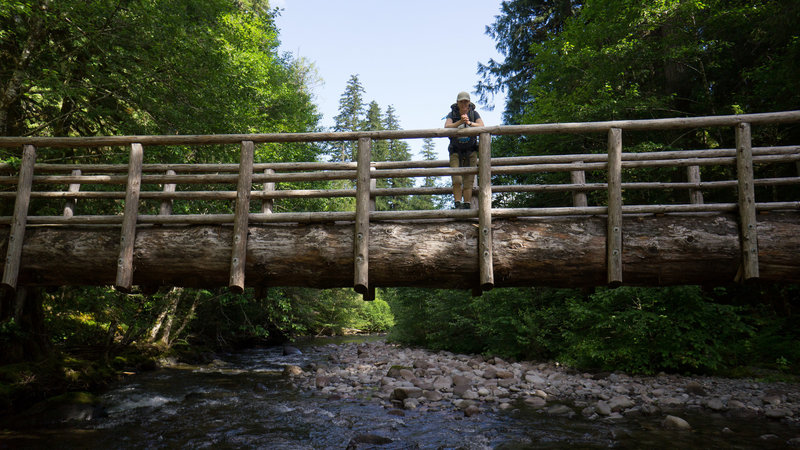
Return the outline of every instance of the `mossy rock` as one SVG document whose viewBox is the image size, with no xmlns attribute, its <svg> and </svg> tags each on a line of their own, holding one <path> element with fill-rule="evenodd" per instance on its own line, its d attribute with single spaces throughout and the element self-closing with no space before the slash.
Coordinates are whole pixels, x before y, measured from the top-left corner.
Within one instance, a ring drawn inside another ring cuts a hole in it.
<svg viewBox="0 0 800 450">
<path fill-rule="evenodd" d="M 394 365 L 389 368 L 389 369 L 386 376 L 388 377 L 395 378 L 400 378 L 401 376 L 399 371 L 405 369 L 409 370 L 413 370 L 413 368 L 406 366 L 398 365 Z"/>
<path fill-rule="evenodd" d="M 104 415 L 99 399 L 94 395 L 87 392 L 78 391 L 64 393 L 35 404 L 20 415 L 20 421 L 26 425 L 35 427 L 70 422 L 91 420 Z"/>
</svg>

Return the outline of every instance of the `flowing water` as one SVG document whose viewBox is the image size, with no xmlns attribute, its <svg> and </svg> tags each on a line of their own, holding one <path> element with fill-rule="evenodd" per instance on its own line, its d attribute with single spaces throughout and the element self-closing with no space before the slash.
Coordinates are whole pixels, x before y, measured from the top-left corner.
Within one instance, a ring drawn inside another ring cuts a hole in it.
<svg viewBox="0 0 800 450">
<path fill-rule="evenodd" d="M 744 420 L 699 411 L 680 414 L 694 426 L 693 431 L 664 430 L 660 424 L 661 417 L 626 418 L 618 422 L 590 421 L 578 415 L 571 418 L 551 416 L 519 406 L 503 412 L 486 411 L 468 418 L 460 411 L 405 411 L 403 416 L 394 415 L 375 401 L 324 397 L 297 387 L 281 374 L 286 364 L 304 366 L 311 362 L 305 355 L 283 356 L 281 348 L 251 350 L 223 356 L 224 364 L 175 367 L 132 376 L 102 395 L 105 411 L 102 417 L 60 425 L 9 428 L 0 423 L 0 448 L 81 449 L 261 448 L 269 449 L 326 448 L 429 449 L 616 448 L 785 448 L 788 439 L 800 436 L 800 429 L 766 419 Z"/>
</svg>

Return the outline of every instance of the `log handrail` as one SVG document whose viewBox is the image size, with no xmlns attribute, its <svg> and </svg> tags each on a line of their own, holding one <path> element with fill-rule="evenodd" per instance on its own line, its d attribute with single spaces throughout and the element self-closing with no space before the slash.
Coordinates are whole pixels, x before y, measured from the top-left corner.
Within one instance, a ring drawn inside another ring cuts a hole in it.
<svg viewBox="0 0 800 450">
<path fill-rule="evenodd" d="M 757 147 L 750 140 L 751 125 L 800 122 L 800 110 L 773 113 L 687 118 L 479 127 L 459 130 L 445 129 L 325 133 L 299 133 L 172 136 L 41 137 L 0 137 L 0 147 L 26 148 L 22 171 L 10 164 L 0 164 L 0 188 L 0 199 L 15 199 L 14 217 L 0 216 L 0 225 L 12 225 L 14 242 L 8 246 L 2 284 L 15 288 L 25 226 L 73 224 L 90 225 L 118 225 L 122 227 L 117 287 L 129 291 L 134 273 L 133 248 L 137 224 L 234 224 L 231 260 L 230 288 L 243 290 L 248 224 L 345 221 L 354 223 L 354 287 L 367 298 L 374 289 L 368 282 L 369 230 L 371 221 L 445 219 L 478 220 L 479 291 L 493 288 L 492 257 L 492 219 L 570 215 L 607 216 L 607 242 L 608 284 L 623 284 L 623 215 L 739 211 L 741 226 L 742 280 L 758 279 L 758 246 L 755 215 L 760 211 L 800 210 L 800 202 L 795 199 L 756 202 L 755 187 L 799 185 L 800 175 L 755 178 L 753 165 L 792 163 L 800 170 L 800 145 Z M 448 187 L 376 188 L 375 179 L 449 176 L 478 173 L 478 210 L 374 211 L 375 197 L 409 195 L 446 195 Z M 479 167 L 450 169 L 448 161 L 371 161 L 371 142 L 378 139 L 402 139 L 472 135 L 481 135 Z M 607 132 L 608 152 L 597 154 L 548 155 L 491 158 L 491 137 L 508 135 L 567 134 Z M 734 127 L 737 148 L 697 149 L 626 153 L 621 137 L 630 131 L 683 129 L 703 127 Z M 339 141 L 357 140 L 359 152 L 357 162 L 253 162 L 255 144 L 270 143 Z M 148 147 L 167 145 L 224 145 L 241 144 L 240 164 L 143 164 L 140 157 Z M 32 156 L 44 148 L 131 146 L 129 164 L 72 164 L 36 163 Z M 492 195 L 564 192 L 572 193 L 573 205 L 538 208 L 492 208 Z M 274 212 L 275 199 L 337 198 L 355 198 L 355 211 Z M 654 190 L 673 189 L 688 190 L 689 196 L 674 204 L 624 204 L 625 190 Z M 235 201 L 234 213 L 174 214 L 167 206 L 176 200 Z M 660 167 L 685 168 L 686 181 L 624 182 L 625 171 Z M 124 215 L 82 215 L 75 213 L 77 199 L 124 200 Z M 27 216 L 27 203 L 32 199 L 59 199 L 70 202 L 63 216 Z M 533 175 L 543 173 L 564 173 L 570 181 L 562 184 L 502 184 L 504 175 Z M 702 180 L 699 168 L 709 166 L 735 167 L 736 180 Z M 738 203 L 705 202 L 701 190 L 736 189 Z M 344 180 L 356 188 L 295 189 L 293 183 Z M 605 191 L 607 205 L 589 205 L 586 192 Z M 161 212 L 142 214 L 140 202 L 161 201 Z M 217 190 L 176 190 L 176 186 L 217 185 Z M 260 214 L 251 212 L 251 199 L 261 200 Z"/>
<path fill-rule="evenodd" d="M 656 119 L 516 125 L 504 125 L 455 129 L 393 130 L 316 133 L 229 134 L 207 135 L 113 136 L 76 137 L 0 137 L 0 148 L 12 148 L 24 145 L 33 145 L 39 148 L 88 147 L 118 146 L 139 143 L 146 146 L 157 145 L 204 145 L 237 144 L 243 141 L 252 141 L 256 143 L 275 143 L 341 141 L 356 141 L 361 138 L 367 138 L 375 140 L 448 137 L 459 136 L 477 136 L 483 133 L 488 133 L 493 136 L 508 135 L 575 134 L 606 132 L 613 127 L 628 131 L 657 130 L 735 126 L 741 123 L 763 124 L 795 123 L 800 121 L 800 111 L 784 111 L 767 113 Z"/>
</svg>

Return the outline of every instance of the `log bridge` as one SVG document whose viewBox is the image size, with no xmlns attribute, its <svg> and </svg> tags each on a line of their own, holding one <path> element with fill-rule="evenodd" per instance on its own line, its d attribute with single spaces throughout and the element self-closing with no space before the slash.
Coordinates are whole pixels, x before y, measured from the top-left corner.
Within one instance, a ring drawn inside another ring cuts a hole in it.
<svg viewBox="0 0 800 450">
<path fill-rule="evenodd" d="M 374 287 L 407 286 L 472 289 L 475 294 L 500 286 L 558 286 L 720 284 L 757 279 L 780 282 L 800 282 L 800 145 L 759 147 L 752 144 L 751 127 L 800 122 L 800 110 L 774 113 L 688 118 L 501 126 L 475 128 L 352 132 L 184 136 L 0 137 L 0 147 L 20 149 L 19 163 L 0 164 L 0 264 L 3 288 L 13 290 L 20 286 L 111 285 L 126 293 L 136 286 L 230 287 L 233 291 L 267 286 L 352 287 L 367 299 L 374 298 Z M 447 195 L 448 187 L 377 188 L 377 178 L 436 177 L 477 173 L 472 210 L 375 211 L 375 198 L 382 196 Z M 449 168 L 448 161 L 371 161 L 372 143 L 377 140 L 436 138 L 480 135 L 478 168 Z M 506 135 L 585 134 L 607 134 L 607 152 L 491 158 L 492 137 Z M 735 147 L 629 153 L 623 151 L 623 134 L 657 130 L 704 130 L 721 127 L 735 134 Z M 357 162 L 254 162 L 256 145 L 357 141 Z M 144 164 L 146 147 L 156 161 L 158 150 L 172 145 L 189 154 L 194 146 L 213 146 L 239 151 L 239 164 Z M 82 148 L 96 159 L 120 149 L 129 154 L 127 164 L 50 162 L 51 156 Z M 540 197 L 554 194 L 572 204 L 534 208 L 502 207 L 517 195 Z M 626 201 L 626 194 L 643 190 L 679 192 L 669 204 L 642 204 Z M 563 172 L 565 183 L 502 184 L 503 176 Z M 686 180 L 642 181 L 637 173 L 663 167 L 680 168 Z M 281 211 L 276 202 L 315 199 L 318 211 Z M 731 201 L 704 202 L 704 193 L 729 192 Z M 78 215 L 79 202 L 92 206 L 93 215 Z M 791 167 L 787 170 L 754 170 L 761 166 Z M 322 189 L 301 189 L 310 183 L 324 184 Z M 209 213 L 178 214 L 177 209 Z M 757 173 L 784 175 L 757 177 Z M 199 184 L 206 190 L 189 190 Z"/>
</svg>

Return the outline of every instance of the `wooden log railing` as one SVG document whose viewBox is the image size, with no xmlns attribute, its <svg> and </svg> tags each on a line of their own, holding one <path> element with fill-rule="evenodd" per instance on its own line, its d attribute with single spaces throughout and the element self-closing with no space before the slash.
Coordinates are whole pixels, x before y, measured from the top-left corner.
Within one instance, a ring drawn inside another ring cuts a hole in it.
<svg viewBox="0 0 800 450">
<path fill-rule="evenodd" d="M 623 215 L 738 211 L 741 247 L 740 280 L 759 278 L 757 212 L 800 209 L 800 199 L 756 201 L 756 187 L 800 185 L 800 176 L 755 178 L 754 165 L 791 163 L 800 169 L 800 146 L 758 147 L 751 142 L 751 126 L 800 122 L 800 110 L 776 113 L 689 118 L 484 127 L 455 130 L 435 129 L 429 130 L 192 136 L 117 136 L 76 138 L 0 137 L 0 147 L 23 149 L 20 167 L 0 163 L 0 202 L 14 202 L 13 216 L 0 216 L 0 226 L 9 226 L 9 235 L 3 269 L 2 286 L 16 289 L 26 227 L 37 225 L 120 225 L 120 240 L 116 287 L 123 291 L 130 290 L 135 276 L 134 253 L 137 226 L 179 224 L 233 224 L 229 286 L 236 291 L 244 290 L 248 229 L 254 224 L 352 221 L 353 227 L 354 288 L 368 299 L 375 296 L 369 277 L 370 223 L 377 221 L 412 220 L 478 220 L 478 292 L 494 287 L 492 224 L 495 219 L 576 215 L 605 216 L 607 227 L 606 244 L 607 284 L 623 284 Z M 443 187 L 377 188 L 374 181 L 382 178 L 432 177 L 478 174 L 477 210 L 448 210 L 375 211 L 375 197 L 414 195 L 447 195 L 451 189 Z M 450 168 L 447 161 L 371 161 L 371 147 L 373 140 L 460 136 L 480 135 L 479 165 L 473 168 Z M 604 154 L 542 155 L 491 159 L 491 137 L 508 135 L 569 134 L 607 133 L 608 151 Z M 624 134 L 628 132 L 709 127 L 735 128 L 736 148 L 624 153 Z M 266 143 L 338 141 L 358 141 L 356 162 L 308 162 L 268 163 L 254 162 L 255 145 Z M 239 164 L 144 164 L 143 155 L 150 146 L 177 145 L 230 145 L 241 145 Z M 59 164 L 35 162 L 41 148 L 130 146 L 129 164 Z M 499 195 L 572 193 L 573 205 L 532 208 L 494 208 L 491 203 Z M 354 198 L 355 210 L 294 212 L 278 212 L 275 202 L 281 199 Z M 688 201 L 665 204 L 625 204 L 626 190 L 688 190 Z M 685 167 L 687 181 L 625 182 L 626 172 L 657 167 Z M 571 182 L 558 184 L 492 185 L 492 179 L 501 176 L 564 172 Z M 231 201 L 234 208 L 205 214 L 174 214 L 174 201 Z M 64 200 L 63 215 L 28 215 L 30 201 Z M 700 168 L 711 166 L 735 166 L 737 179 L 703 181 Z M 108 215 L 78 215 L 81 202 L 90 199 L 111 202 Z M 704 203 L 703 192 L 735 188 L 738 202 Z M 305 189 L 284 187 L 297 183 L 335 181 L 355 182 L 355 187 Z M 590 207 L 586 193 L 605 190 L 604 200 Z M 142 202 L 158 202 L 158 213 L 142 214 Z M 220 190 L 185 190 L 194 185 L 222 186 Z M 587 182 L 586 173 L 593 175 L 594 182 Z M 253 213 L 254 200 L 261 204 Z M 124 201 L 121 213 L 117 203 Z M 52 190 L 53 185 L 67 188 Z"/>
</svg>

